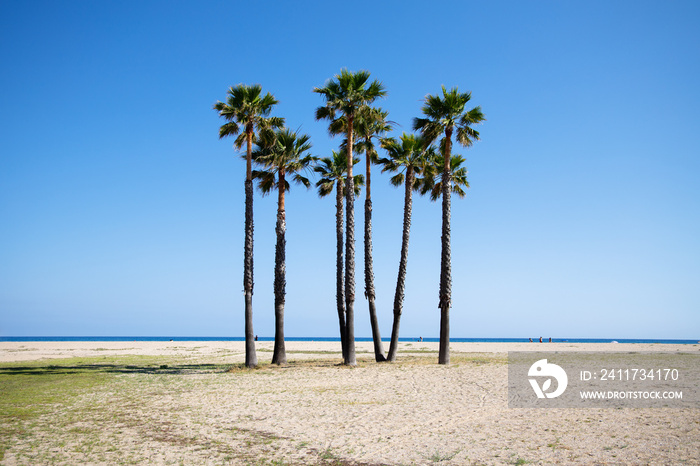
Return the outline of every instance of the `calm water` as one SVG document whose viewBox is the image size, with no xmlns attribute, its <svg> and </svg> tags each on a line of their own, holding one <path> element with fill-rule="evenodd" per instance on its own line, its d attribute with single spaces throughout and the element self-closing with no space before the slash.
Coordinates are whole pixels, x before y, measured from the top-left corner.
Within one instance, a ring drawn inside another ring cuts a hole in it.
<svg viewBox="0 0 700 466">
<path fill-rule="evenodd" d="M 197 337 L 153 336 L 57 336 L 39 337 L 35 336 L 23 337 L 8 337 L 0 336 L 0 341 L 16 342 L 69 341 L 171 341 L 244 341 L 244 337 Z M 615 341 L 622 343 L 648 343 L 671 344 L 698 344 L 698 340 L 649 339 L 611 339 L 589 338 L 553 338 L 553 342 L 592 343 L 608 343 Z M 450 342 L 529 342 L 528 338 L 451 338 Z M 339 342 L 339 337 L 288 337 L 284 341 L 316 341 Z M 418 341 L 418 337 L 411 338 L 400 338 L 399 340 L 405 342 Z M 274 341 L 274 337 L 259 337 L 258 341 Z M 438 342 L 440 338 L 422 338 L 426 342 Z M 356 341 L 365 342 L 373 340 L 369 336 L 365 338 L 356 338 Z M 382 339 L 382 341 L 389 341 L 389 339 Z M 542 341 L 548 341 L 547 337 Z"/>
</svg>

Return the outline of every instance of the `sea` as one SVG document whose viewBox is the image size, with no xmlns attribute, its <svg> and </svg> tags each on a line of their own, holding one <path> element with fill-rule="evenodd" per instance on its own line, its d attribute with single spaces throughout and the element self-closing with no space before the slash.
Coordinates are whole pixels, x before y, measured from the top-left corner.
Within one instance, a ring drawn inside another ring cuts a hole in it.
<svg viewBox="0 0 700 466">
<path fill-rule="evenodd" d="M 88 342 L 92 341 L 105 342 L 112 341 L 116 342 L 125 341 L 236 341 L 245 341 L 244 337 L 156 336 L 0 336 L 0 342 Z M 591 343 L 609 343 L 613 342 L 622 343 L 673 344 L 698 344 L 700 341 L 696 340 L 664 339 L 623 339 L 601 338 L 552 338 L 552 342 Z M 530 342 L 529 338 L 450 338 L 450 342 L 492 342 L 499 343 L 522 342 Z M 284 341 L 325 342 L 341 342 L 339 337 L 287 337 Z M 411 342 L 420 341 L 420 337 L 405 337 L 398 340 L 404 342 Z M 372 337 L 357 337 L 354 341 L 365 342 L 372 341 Z M 422 342 L 439 342 L 439 338 L 423 337 Z M 257 341 L 274 341 L 274 337 L 259 337 Z M 548 338 L 543 338 L 544 342 L 549 342 Z M 533 339 L 536 343 L 540 339 Z M 388 338 L 381 341 L 390 341 Z"/>
</svg>

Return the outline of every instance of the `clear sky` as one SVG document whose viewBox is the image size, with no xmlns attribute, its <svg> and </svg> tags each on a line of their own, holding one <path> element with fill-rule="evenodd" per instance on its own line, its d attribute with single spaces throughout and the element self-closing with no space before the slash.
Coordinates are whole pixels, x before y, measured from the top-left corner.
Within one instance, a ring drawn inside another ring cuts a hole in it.
<svg viewBox="0 0 700 466">
<path fill-rule="evenodd" d="M 439 92 L 441 84 L 472 92 L 472 104 L 481 106 L 488 120 L 478 128 L 483 139 L 470 148 L 455 151 L 466 157 L 471 188 L 464 200 L 454 199 L 452 214 L 453 302 L 451 332 L 453 337 L 700 338 L 700 86 L 700 3 L 693 1 L 382 2 L 0 1 L 0 335 L 243 336 L 243 289 L 244 163 L 230 141 L 217 139 L 221 121 L 211 106 L 233 85 L 259 83 L 280 101 L 274 113 L 312 137 L 314 155 L 327 156 L 341 141 L 327 136 L 327 123 L 314 121 L 314 109 L 324 102 L 313 90 L 342 69 L 369 70 L 389 91 L 380 104 L 408 133 L 426 94 Z M 334 200 L 295 186 L 288 198 L 286 336 L 336 336 Z M 439 332 L 440 205 L 415 198 L 401 337 L 437 337 Z M 375 269 L 379 318 L 383 337 L 389 337 L 401 238 L 403 193 L 377 172 L 373 179 Z M 259 336 L 274 336 L 273 290 L 275 197 L 256 194 L 254 329 Z M 356 211 L 358 240 L 356 336 L 371 336 L 362 276 L 362 199 Z"/>
</svg>

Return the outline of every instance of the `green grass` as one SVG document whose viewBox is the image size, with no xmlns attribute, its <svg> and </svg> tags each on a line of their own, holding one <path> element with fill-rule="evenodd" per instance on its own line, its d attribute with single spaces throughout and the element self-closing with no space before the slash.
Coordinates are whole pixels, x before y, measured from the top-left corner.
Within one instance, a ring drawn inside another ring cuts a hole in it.
<svg viewBox="0 0 700 466">
<path fill-rule="evenodd" d="M 113 356 L 109 357 L 71 358 L 47 361 L 36 361 L 16 363 L 5 363 L 0 366 L 0 461 L 4 458 L 6 450 L 13 444 L 14 440 L 29 437 L 32 423 L 42 416 L 69 410 L 78 396 L 99 391 L 121 374 L 177 374 L 223 372 L 231 365 L 193 363 L 183 359 L 146 356 Z M 65 425 L 66 430 L 78 434 L 80 429 Z"/>
<path fill-rule="evenodd" d="M 0 367 L 0 461 L 4 458 L 5 451 L 10 447 L 13 438 L 21 438 L 29 435 L 26 428 L 34 419 L 71 405 L 75 397 L 105 384 L 111 376 L 106 372 L 76 365 L 74 361 L 69 360 L 66 366 L 46 365 L 37 362 L 16 364 L 5 364 Z"/>
<path fill-rule="evenodd" d="M 432 462 L 437 463 L 435 462 L 449 461 L 453 459 L 457 454 L 461 452 L 461 450 L 458 450 L 451 453 L 441 453 L 440 451 L 436 451 L 430 456 L 427 459 Z"/>
<path fill-rule="evenodd" d="M 566 446 L 561 443 L 561 438 L 557 437 L 554 442 L 547 444 L 547 447 L 552 449 L 553 452 L 557 450 L 558 449 L 562 450 L 567 450 L 571 449 L 567 446 Z"/>
</svg>

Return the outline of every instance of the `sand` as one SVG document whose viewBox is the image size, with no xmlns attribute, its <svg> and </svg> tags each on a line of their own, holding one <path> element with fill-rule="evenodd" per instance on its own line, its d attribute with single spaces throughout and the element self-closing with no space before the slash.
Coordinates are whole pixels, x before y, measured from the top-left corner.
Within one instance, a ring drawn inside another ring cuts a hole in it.
<svg viewBox="0 0 700 466">
<path fill-rule="evenodd" d="M 700 464 L 700 409 L 643 408 L 601 409 L 509 409 L 507 405 L 507 351 L 627 351 L 700 352 L 700 345 L 536 343 L 452 343 L 453 364 L 448 367 L 437 365 L 437 343 L 402 343 L 399 362 L 392 364 L 373 363 L 371 343 L 357 343 L 359 367 L 340 367 L 340 343 L 318 342 L 287 342 L 289 366 L 225 372 L 145 373 L 124 371 L 116 377 L 114 385 L 94 393 L 86 393 L 69 410 L 57 410 L 54 416 L 69 416 L 71 412 L 89 413 L 91 408 L 107 412 L 114 421 L 105 421 L 104 413 L 69 420 L 82 437 L 47 435 L 39 428 L 7 450 L 2 464 L 23 464 L 36 462 L 75 463 L 232 464 Z M 124 356 L 175 357 L 194 363 L 236 364 L 244 361 L 243 342 L 0 342 L 0 363 L 59 358 Z M 257 342 L 259 361 L 271 359 L 272 342 Z M 81 446 L 98 430 L 101 436 L 87 449 Z M 37 448 L 49 451 L 40 457 Z"/>
<path fill-rule="evenodd" d="M 244 361 L 244 343 L 236 341 L 183 341 L 165 342 L 161 341 L 89 342 L 0 342 L 0 362 L 22 361 L 74 357 L 94 357 L 108 355 L 183 356 L 218 356 L 222 353 L 228 353 L 227 361 L 240 363 Z M 567 342 L 545 343 L 499 343 L 486 342 L 482 343 L 451 343 L 451 351 L 459 353 L 484 353 L 505 354 L 509 351 L 599 351 L 634 352 L 657 351 L 669 352 L 682 351 L 700 351 L 700 345 L 689 345 L 626 343 L 573 343 Z M 319 358 L 319 352 L 327 352 L 329 357 L 340 358 L 340 342 L 301 342 L 286 342 L 287 352 L 293 355 L 294 359 Z M 402 354 L 413 354 L 419 352 L 438 351 L 438 342 L 416 342 L 401 342 Z M 260 360 L 267 360 L 265 352 L 273 350 L 273 341 L 256 342 Z M 369 354 L 374 350 L 371 342 L 356 342 L 358 355 Z"/>
</svg>

